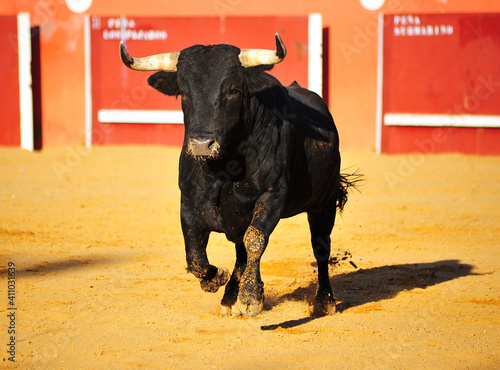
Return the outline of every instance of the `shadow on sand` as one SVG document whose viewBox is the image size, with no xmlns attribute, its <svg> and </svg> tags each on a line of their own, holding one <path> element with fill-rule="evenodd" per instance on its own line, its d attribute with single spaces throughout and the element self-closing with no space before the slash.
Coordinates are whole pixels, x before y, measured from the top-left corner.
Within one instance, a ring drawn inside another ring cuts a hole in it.
<svg viewBox="0 0 500 370">
<path fill-rule="evenodd" d="M 417 288 L 421 289 L 465 276 L 474 275 L 472 271 L 474 266 L 461 263 L 457 260 L 443 260 L 436 262 L 385 266 L 368 269 L 362 269 L 352 272 L 336 275 L 331 278 L 332 286 L 337 303 L 337 312 L 342 312 L 350 308 L 369 303 L 393 298 L 403 291 Z M 265 309 L 269 310 L 286 301 L 303 301 L 315 296 L 316 281 L 312 281 L 307 287 L 301 287 L 290 293 L 266 299 Z M 287 321 L 274 325 L 262 326 L 261 330 L 274 330 L 278 328 L 289 329 L 307 323 L 315 319 L 315 317 L 306 317 L 300 319 Z"/>
<path fill-rule="evenodd" d="M 15 272 L 17 277 L 26 277 L 26 278 L 71 270 L 87 268 L 94 265 L 98 265 L 116 263 L 117 257 L 110 258 L 112 257 L 102 256 L 104 257 L 77 258 L 54 260 L 50 262 L 46 261 L 34 264 L 26 264 L 18 263 L 15 258 L 10 258 L 15 264 Z M 0 266 L 0 274 L 7 273 L 7 265 L 3 266 Z"/>
</svg>

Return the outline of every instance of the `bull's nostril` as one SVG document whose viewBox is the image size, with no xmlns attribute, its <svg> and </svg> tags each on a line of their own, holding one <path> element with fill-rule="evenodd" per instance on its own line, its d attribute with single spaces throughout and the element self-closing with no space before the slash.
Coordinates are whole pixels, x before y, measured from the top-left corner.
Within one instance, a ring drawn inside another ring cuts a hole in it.
<svg viewBox="0 0 500 370">
<path fill-rule="evenodd" d="M 215 158 L 219 156 L 220 149 L 220 145 L 216 139 L 189 139 L 187 152 L 195 157 L 202 158 Z"/>
</svg>

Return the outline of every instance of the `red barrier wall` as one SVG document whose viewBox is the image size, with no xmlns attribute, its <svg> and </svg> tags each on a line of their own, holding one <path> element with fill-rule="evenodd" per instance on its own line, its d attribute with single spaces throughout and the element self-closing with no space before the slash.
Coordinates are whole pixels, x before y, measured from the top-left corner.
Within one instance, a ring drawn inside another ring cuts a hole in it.
<svg viewBox="0 0 500 370">
<path fill-rule="evenodd" d="M 382 152 L 391 153 L 414 152 L 462 152 L 472 154 L 500 154 L 500 56 L 500 14 L 400 14 L 384 16 L 383 57 L 383 123 L 381 127 Z"/>
<path fill-rule="evenodd" d="M 19 89 L 18 58 L 17 31 L 17 16 L 0 16 L 0 50 L 2 50 L 2 55 L 0 59 L 0 79 L 1 83 L 0 94 L 0 145 L 11 146 L 20 146 L 20 122 Z"/>
<path fill-rule="evenodd" d="M 85 143 L 85 92 L 84 15 L 89 14 L 101 16 L 120 14 L 149 17 L 153 16 L 170 17 L 213 16 L 222 18 L 232 16 L 267 16 L 271 15 L 294 16 L 318 12 L 323 14 L 323 24 L 329 36 L 329 89 L 328 95 L 330 107 L 340 132 L 342 150 L 375 150 L 376 134 L 377 33 L 378 13 L 393 14 L 438 13 L 448 14 L 457 13 L 500 13 L 500 2 L 488 0 L 449 0 L 445 1 L 427 0 L 386 0 L 383 6 L 375 11 L 366 10 L 358 0 L 347 1 L 313 0 L 308 1 L 294 0 L 283 2 L 263 0 L 244 1 L 238 0 L 217 0 L 213 1 L 197 0 L 170 1 L 158 0 L 141 1 L 123 0 L 95 0 L 85 14 L 76 14 L 69 10 L 64 0 L 0 1 L 0 15 L 14 15 L 20 12 L 30 12 L 32 26 L 40 26 L 41 36 L 41 73 L 43 104 L 43 137 L 45 146 Z"/>
</svg>

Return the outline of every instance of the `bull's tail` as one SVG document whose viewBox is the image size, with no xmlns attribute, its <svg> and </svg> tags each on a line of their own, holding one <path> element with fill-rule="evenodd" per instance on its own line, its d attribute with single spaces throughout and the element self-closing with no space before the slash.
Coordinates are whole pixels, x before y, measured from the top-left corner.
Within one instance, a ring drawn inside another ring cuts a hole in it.
<svg viewBox="0 0 500 370">
<path fill-rule="evenodd" d="M 337 199 L 337 209 L 341 214 L 348 199 L 348 194 L 351 188 L 358 190 L 358 185 L 363 179 L 363 174 L 359 173 L 359 169 L 354 172 L 350 174 L 342 173 L 340 175 L 339 187 L 339 191 Z"/>
</svg>

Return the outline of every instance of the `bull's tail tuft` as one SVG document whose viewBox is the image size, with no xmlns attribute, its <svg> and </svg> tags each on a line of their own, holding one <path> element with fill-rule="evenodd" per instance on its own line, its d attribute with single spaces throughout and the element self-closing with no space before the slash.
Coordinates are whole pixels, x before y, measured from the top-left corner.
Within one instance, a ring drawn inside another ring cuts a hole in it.
<svg viewBox="0 0 500 370">
<path fill-rule="evenodd" d="M 359 168 L 356 171 L 350 174 L 342 173 L 340 175 L 339 187 L 339 191 L 337 199 L 337 209 L 341 215 L 345 205 L 348 199 L 348 195 L 350 188 L 355 189 L 359 191 L 358 188 L 359 183 L 363 181 L 363 174 L 359 173 Z"/>
</svg>

